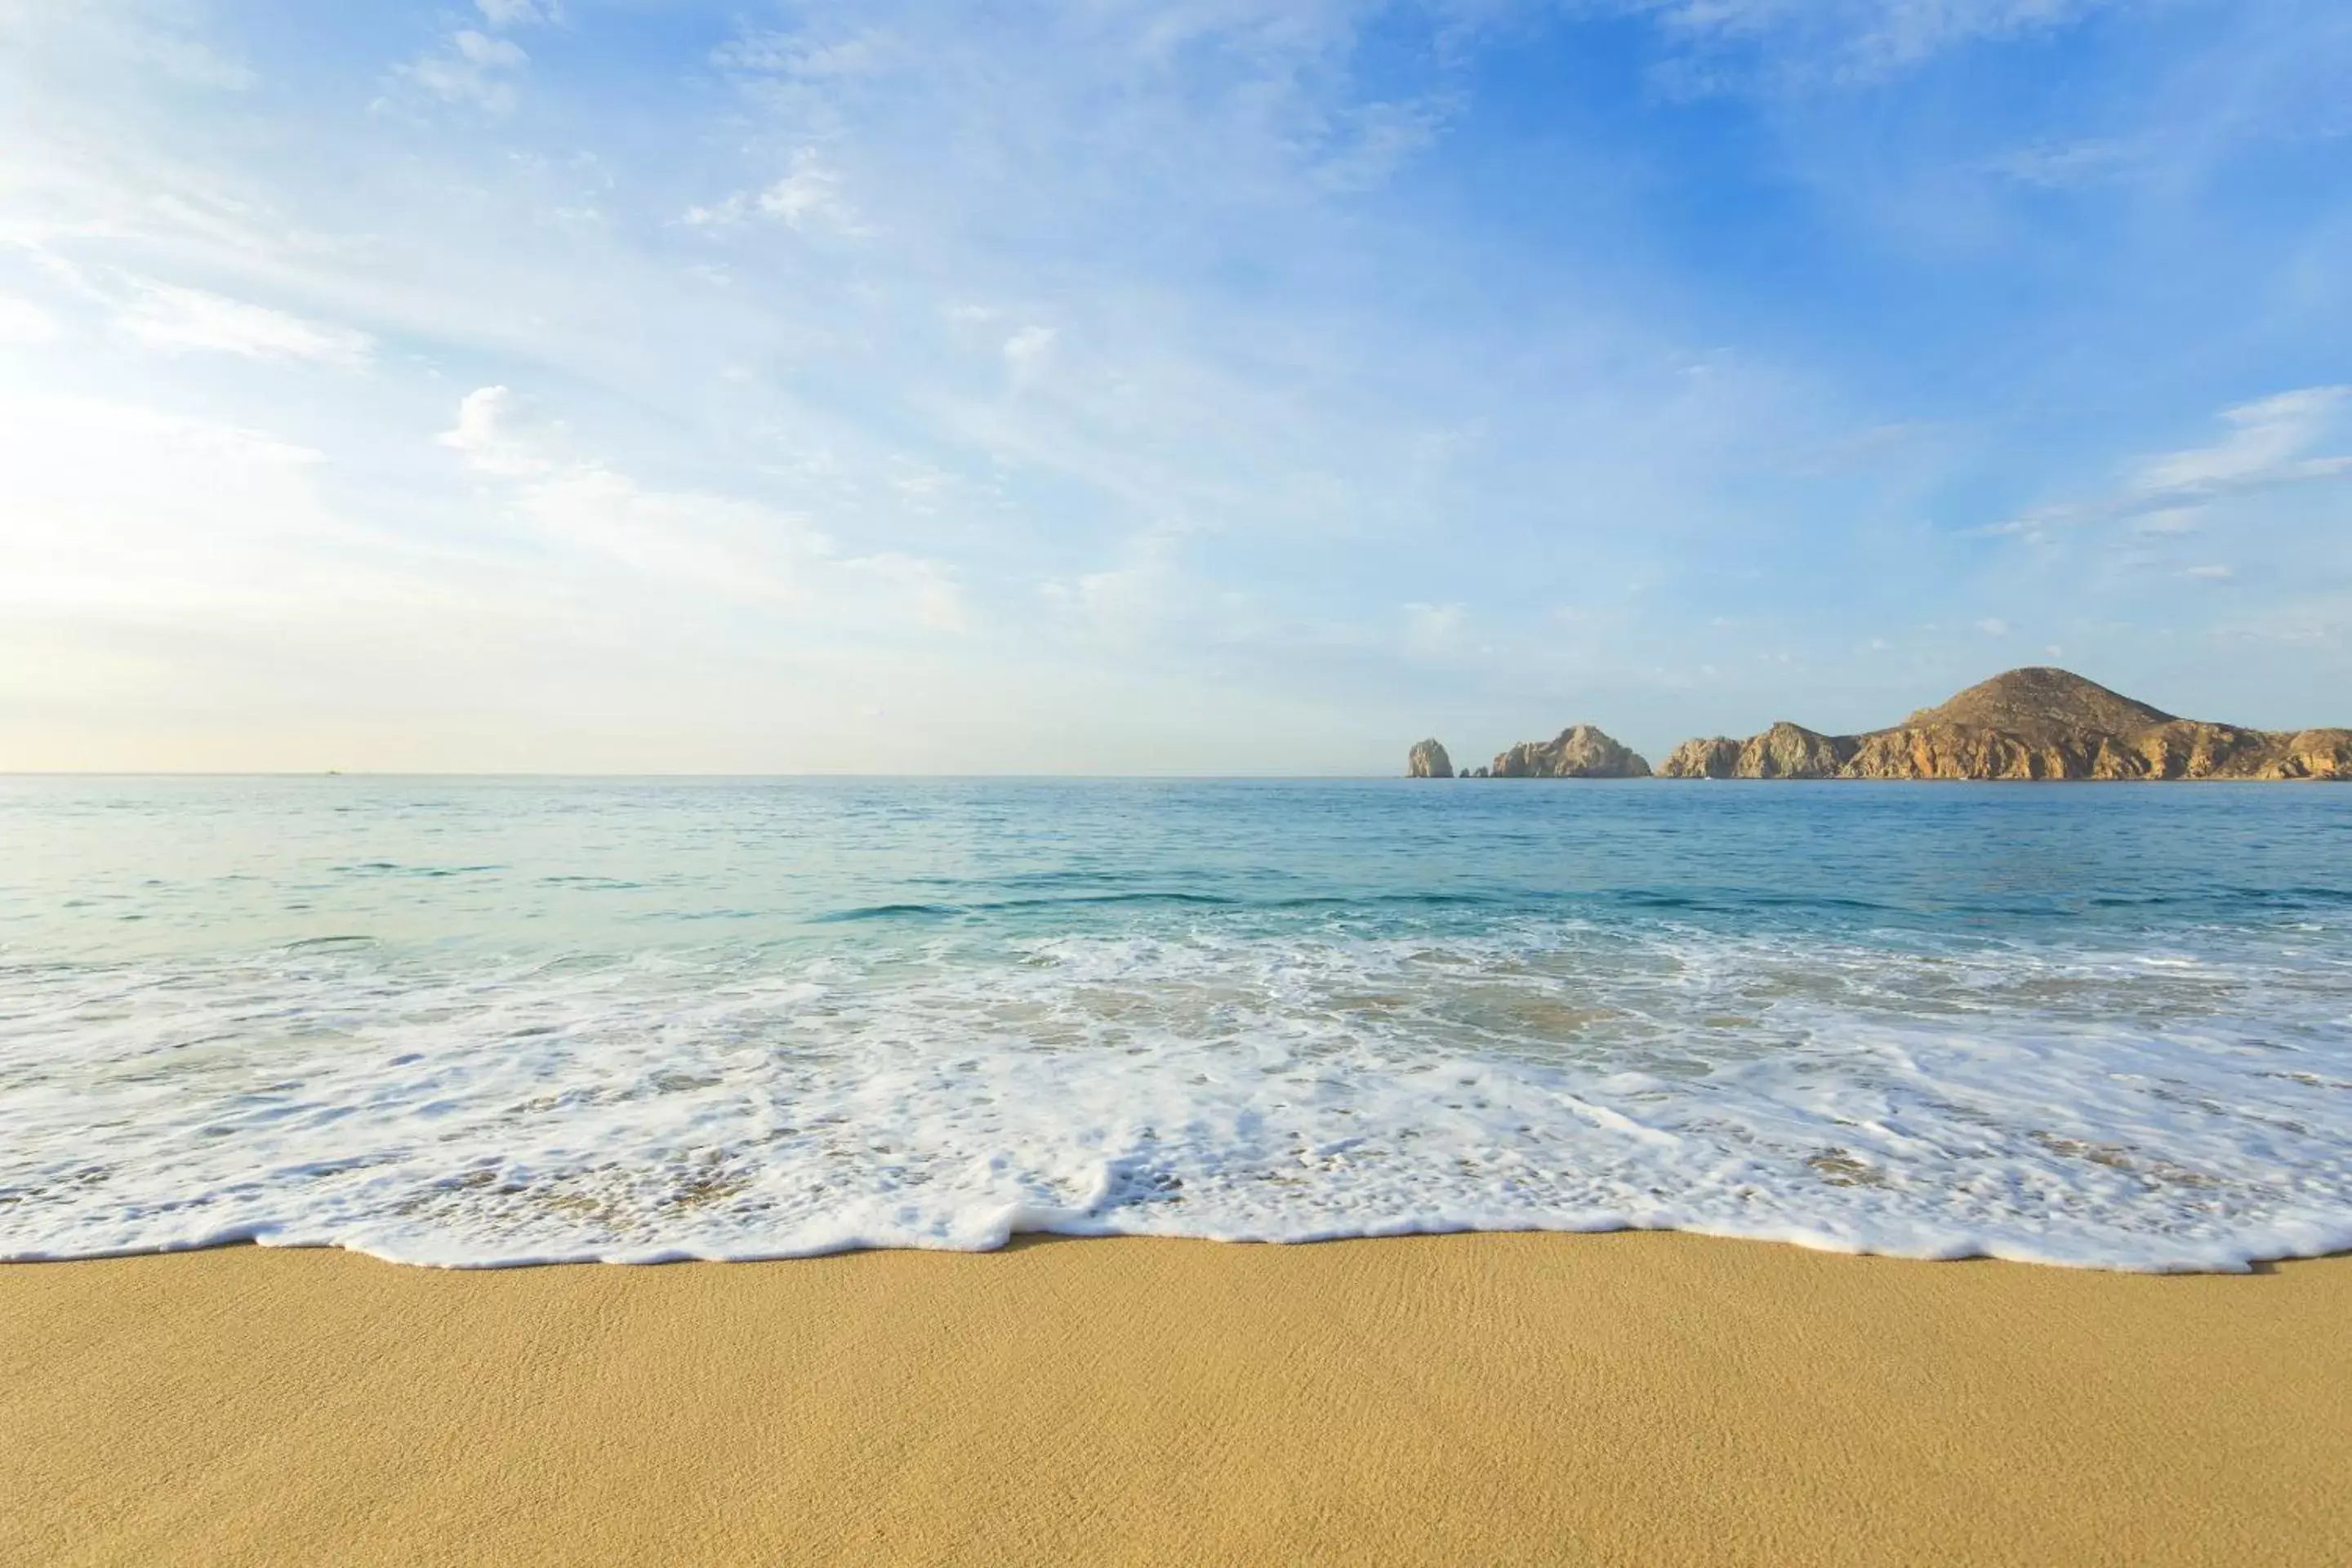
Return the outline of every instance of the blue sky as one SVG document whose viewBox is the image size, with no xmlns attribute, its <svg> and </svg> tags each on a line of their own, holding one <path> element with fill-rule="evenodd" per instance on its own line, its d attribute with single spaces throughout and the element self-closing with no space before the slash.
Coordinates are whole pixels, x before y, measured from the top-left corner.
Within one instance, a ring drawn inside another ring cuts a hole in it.
<svg viewBox="0 0 2352 1568">
<path fill-rule="evenodd" d="M 795 5 L 513 0 L 323 6 L 289 0 L 0 0 L 0 767 L 657 771 L 1390 772 L 1424 733 L 1467 760 L 1589 720 L 1654 755 L 1690 733 L 1877 725 L 2006 666 L 2056 661 L 2175 710 L 2273 726 L 2352 720 L 2352 10 L 2332 0 L 1534 0 Z"/>
</svg>

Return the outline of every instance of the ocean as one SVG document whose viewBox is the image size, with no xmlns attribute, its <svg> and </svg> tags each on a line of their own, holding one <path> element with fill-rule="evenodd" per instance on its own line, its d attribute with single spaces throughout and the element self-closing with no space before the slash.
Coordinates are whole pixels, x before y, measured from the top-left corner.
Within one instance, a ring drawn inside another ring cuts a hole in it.
<svg viewBox="0 0 2352 1568">
<path fill-rule="evenodd" d="M 0 1258 L 59 1258 L 259 1240 L 445 1266 L 784 1257 L 881 1246 L 985 1249 L 1025 1230 L 1283 1241 L 1444 1230 L 1666 1227 L 1918 1258 L 1987 1256 L 2123 1269 L 2225 1268 L 2352 1247 L 2352 789 L 2318 786 L 1430 782 L 0 777 Z"/>
</svg>

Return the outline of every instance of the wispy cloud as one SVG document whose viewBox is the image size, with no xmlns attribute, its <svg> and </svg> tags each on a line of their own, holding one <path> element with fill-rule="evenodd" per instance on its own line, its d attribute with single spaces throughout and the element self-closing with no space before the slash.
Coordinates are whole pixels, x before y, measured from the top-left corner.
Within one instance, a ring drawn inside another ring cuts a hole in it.
<svg viewBox="0 0 2352 1568">
<path fill-rule="evenodd" d="M 115 329 L 144 347 L 168 353 L 215 353 L 253 359 L 299 360 L 350 366 L 366 363 L 375 345 L 369 334 L 345 327 L 311 321 L 289 312 L 196 289 L 148 279 L 132 279 L 112 320 Z"/>
<path fill-rule="evenodd" d="M 2320 385 L 2290 391 L 2225 409 L 2218 416 L 2229 430 L 2218 443 L 2143 456 L 2126 466 L 2123 486 L 2103 498 L 2040 507 L 1996 527 L 1995 531 L 2033 537 L 2057 527 L 2134 520 L 2147 532 L 2190 532 L 2200 523 L 2204 506 L 2219 500 L 2352 477 L 2352 455 L 2315 452 L 2352 409 L 2352 385 Z"/>
<path fill-rule="evenodd" d="M 1118 643 L 1136 643 L 1151 639 L 1171 624 L 1198 612 L 1201 594 L 1179 562 L 1175 537 L 1169 531 L 1152 529 L 1129 541 L 1122 564 L 1040 584 L 1043 597 L 1070 616 L 1080 629 L 1097 637 Z"/>
<path fill-rule="evenodd" d="M 756 218 L 773 219 L 799 232 L 823 229 L 847 236 L 864 236 L 871 233 L 845 193 L 843 177 L 814 146 L 803 146 L 793 151 L 785 174 L 758 190 L 735 193 L 710 205 L 688 208 L 685 221 L 696 226 L 724 227 Z"/>
<path fill-rule="evenodd" d="M 460 402 L 455 424 L 436 440 L 460 454 L 475 472 L 504 488 L 511 515 L 535 536 L 577 558 L 598 561 L 675 588 L 771 605 L 814 622 L 839 627 L 962 629 L 968 616 L 950 572 L 940 563 L 898 552 L 847 555 L 810 518 L 728 494 L 646 486 L 580 447 L 571 430 L 504 385 L 474 390 Z"/>
<path fill-rule="evenodd" d="M 1054 350 L 1058 334 L 1054 327 L 1032 323 L 1021 328 L 1005 340 L 1001 352 L 1015 384 L 1030 384 L 1043 374 Z"/>
<path fill-rule="evenodd" d="M 395 74 L 447 103 L 468 105 L 496 117 L 511 113 L 520 100 L 516 77 L 529 64 L 529 54 L 512 40 L 465 27 L 451 34 L 439 47 L 395 68 Z"/>
<path fill-rule="evenodd" d="M 2117 178 L 2148 164 L 2154 154 L 2149 146 L 2116 138 L 2098 137 L 2052 142 L 2039 142 L 1996 155 L 1980 165 L 1986 173 L 2041 190 L 2056 191 L 2074 189 Z"/>
<path fill-rule="evenodd" d="M 42 0 L 0 0 L 0 36 L 14 47 L 61 47 L 118 69 L 126 67 L 142 77 L 187 88 L 233 93 L 244 92 L 257 86 L 260 77 L 247 62 L 205 36 L 190 7 L 179 0 L 80 0 L 70 6 Z"/>
<path fill-rule="evenodd" d="M 562 19 L 562 11 L 558 0 L 476 0 L 477 6 L 488 24 L 497 29 L 540 24 L 552 24 Z"/>
<path fill-rule="evenodd" d="M 255 87 L 259 79 L 257 73 L 243 61 L 221 54 L 194 38 L 157 30 L 137 37 L 129 52 L 170 79 L 186 85 L 231 92 L 244 92 Z"/>
<path fill-rule="evenodd" d="M 1794 84 L 1852 83 L 1879 80 L 1958 47 L 2045 33 L 2125 0 L 1620 0 L 1622 8 L 1646 13 L 1690 49 L 1671 79 L 1688 89 L 1702 89 L 1762 79 Z"/>
<path fill-rule="evenodd" d="M 772 75 L 802 81 L 878 75 L 890 69 L 897 47 L 889 34 L 872 30 L 829 34 L 760 30 L 742 33 L 714 50 L 713 61 L 723 69 L 752 75 Z"/>
<path fill-rule="evenodd" d="M 558 0 L 476 0 L 476 6 L 488 31 L 467 26 L 454 27 L 436 47 L 394 68 L 394 74 L 445 102 L 471 107 L 495 118 L 512 114 L 520 101 L 520 80 L 530 59 L 527 50 L 504 34 L 514 29 L 560 23 L 564 17 Z"/>
<path fill-rule="evenodd" d="M 2312 455 L 2311 451 L 2340 421 L 2352 395 L 2352 386 L 2325 385 L 2290 391 L 2225 410 L 2221 416 L 2231 431 L 2220 443 L 2158 455 L 2137 463 L 2127 494 L 2138 504 L 2166 505 L 2352 475 L 2352 455 Z"/>
</svg>

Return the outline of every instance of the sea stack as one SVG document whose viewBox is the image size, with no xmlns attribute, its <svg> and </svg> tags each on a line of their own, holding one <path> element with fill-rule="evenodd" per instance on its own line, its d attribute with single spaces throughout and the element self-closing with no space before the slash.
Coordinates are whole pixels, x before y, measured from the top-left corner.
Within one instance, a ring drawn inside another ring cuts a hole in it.
<svg viewBox="0 0 2352 1568">
<path fill-rule="evenodd" d="M 1436 739 L 1426 739 L 1413 745 L 1409 752 L 1407 777 L 1417 779 L 1450 779 L 1455 775 L 1445 748 Z"/>
<path fill-rule="evenodd" d="M 1827 735 L 1785 721 L 1743 742 L 1720 737 L 1685 742 L 1660 770 L 1666 778 L 1954 780 L 2352 780 L 2352 729 L 2267 731 L 2177 717 L 2062 669 L 2037 666 L 2006 672 L 1886 729 L 1849 735 Z"/>
<path fill-rule="evenodd" d="M 1646 761 L 1593 725 L 1577 723 L 1549 742 L 1521 742 L 1496 758 L 1490 770 L 1492 777 L 1559 778 L 1646 778 L 1653 773 Z"/>
</svg>

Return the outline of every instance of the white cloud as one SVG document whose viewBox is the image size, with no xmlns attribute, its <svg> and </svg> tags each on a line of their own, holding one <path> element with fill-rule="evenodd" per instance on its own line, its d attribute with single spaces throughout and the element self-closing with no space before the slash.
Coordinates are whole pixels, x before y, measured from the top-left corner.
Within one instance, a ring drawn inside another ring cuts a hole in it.
<svg viewBox="0 0 2352 1568">
<path fill-rule="evenodd" d="M 2070 142 L 2034 143 L 1987 161 L 1980 167 L 1987 173 L 2042 190 L 2071 189 L 2115 179 L 2136 167 L 2147 157 L 2147 149 L 2112 138 L 2088 138 Z"/>
<path fill-rule="evenodd" d="M 941 500 L 956 488 L 956 481 L 951 475 L 926 465 L 918 465 L 909 471 L 898 474 L 888 479 L 888 488 L 910 507 L 922 511 L 934 511 Z"/>
<path fill-rule="evenodd" d="M 1174 531 L 1150 528 L 1128 542 L 1123 564 L 1066 580 L 1050 580 L 1040 585 L 1045 599 L 1073 613 L 1079 628 L 1101 639 L 1136 645 L 1199 613 L 1201 594 L 1178 562 Z"/>
<path fill-rule="evenodd" d="M 1081 204 L 1213 188 L 1261 204 L 1341 195 L 1376 185 L 1437 141 L 1467 104 L 1465 40 L 1537 6 L 1529 0 L 1408 6 L 1396 19 L 1402 31 L 1421 34 L 1414 64 L 1377 95 L 1363 91 L 1358 49 L 1386 9 L 1367 0 L 1195 0 L 1178 5 L 1060 7 L 958 23 L 920 0 L 883 0 L 839 11 L 857 18 L 846 27 L 814 6 L 803 27 L 747 31 L 711 56 L 777 129 L 815 144 L 860 128 L 866 111 L 890 95 L 909 94 L 916 119 L 929 121 L 924 150 L 935 176 L 965 170 L 992 187 L 1010 171 L 1037 170 L 1032 190 L 1013 193 L 1015 212 L 1074 173 L 1098 190 L 1070 192 Z"/>
<path fill-rule="evenodd" d="M 518 28 L 558 24 L 564 18 L 561 0 L 474 0 L 488 33 L 471 27 L 454 28 L 434 49 L 393 68 L 394 73 L 446 102 L 470 106 L 496 118 L 511 114 L 520 102 L 519 77 L 529 66 L 530 56 L 520 45 L 499 34 Z"/>
<path fill-rule="evenodd" d="M 244 62 L 223 55 L 194 38 L 157 32 L 145 37 L 137 51 L 143 58 L 168 78 L 184 84 L 231 92 L 250 90 L 258 81 L 257 74 Z"/>
<path fill-rule="evenodd" d="M 476 31 L 461 30 L 451 37 L 457 54 L 471 64 L 487 68 L 518 68 L 528 62 L 529 55 L 511 40 L 492 37 Z"/>
<path fill-rule="evenodd" d="M 215 420 L 160 411 L 133 405 L 109 404 L 77 398 L 46 398 L 32 402 L 12 402 L 7 405 L 13 418 L 32 420 L 37 426 L 72 432 L 79 440 L 139 445 L 229 460 L 240 465 L 298 468 L 325 461 L 324 454 L 316 449 L 267 432 Z"/>
<path fill-rule="evenodd" d="M 1985 617 L 1975 622 L 1976 629 L 1988 636 L 1999 637 L 2008 636 L 2011 628 L 2006 621 L 1999 617 Z"/>
<path fill-rule="evenodd" d="M 1002 355 L 1016 385 L 1028 385 L 1044 373 L 1059 333 L 1053 327 L 1031 323 L 1010 335 L 1002 346 Z"/>
<path fill-rule="evenodd" d="M 1314 171 L 1317 183 L 1331 190 L 1348 192 L 1371 190 L 1382 184 L 1412 158 L 1435 144 L 1453 118 L 1465 107 L 1463 96 L 1449 91 L 1405 101 L 1368 103 L 1337 118 Z"/>
<path fill-rule="evenodd" d="M 735 193 L 712 205 L 689 208 L 685 221 L 697 226 L 720 226 L 740 223 L 752 216 L 779 220 L 798 232 L 821 228 L 853 237 L 869 233 L 854 206 L 843 195 L 843 176 L 826 163 L 817 148 L 805 146 L 793 152 L 785 175 L 758 191 Z"/>
<path fill-rule="evenodd" d="M 2131 495 L 2165 506 L 2226 494 L 2352 475 L 2352 455 L 2307 457 L 2310 448 L 2329 433 L 2352 395 L 2352 386 L 2326 385 L 2292 391 L 2225 410 L 2221 417 L 2233 428 L 2221 442 L 2209 447 L 2184 449 L 2141 459 L 2132 469 Z"/>
<path fill-rule="evenodd" d="M 758 194 L 754 204 L 760 212 L 799 228 L 822 221 L 839 228 L 854 225 L 854 216 L 840 194 L 840 175 L 824 166 L 814 148 L 803 148 L 794 153 L 790 173 Z"/>
<path fill-rule="evenodd" d="M 561 8 L 556 0 L 477 0 L 477 5 L 488 24 L 494 28 L 499 28 L 554 23 L 561 19 Z"/>
<path fill-rule="evenodd" d="M 1871 81 L 1885 78 L 1958 47 L 2046 32 L 2072 23 L 2119 0 L 1618 0 L 1614 8 L 1647 13 L 1693 49 L 1695 57 L 1670 78 L 1678 85 L 1698 90 L 1722 86 L 1750 71 L 1793 83 Z"/>
<path fill-rule="evenodd" d="M 565 439 L 562 426 L 540 420 L 528 404 L 507 386 L 495 385 L 479 388 L 461 399 L 456 426 L 436 437 L 439 443 L 463 453 L 471 468 L 498 478 L 520 479 L 551 472 L 557 464 L 550 450 Z"/>
<path fill-rule="evenodd" d="M 748 34 L 729 42 L 714 52 L 713 61 L 724 70 L 772 75 L 803 81 L 871 76 L 888 70 L 897 49 L 890 34 L 870 30 L 832 38 L 774 31 Z"/>
<path fill-rule="evenodd" d="M 439 48 L 394 68 L 396 74 L 447 102 L 470 105 L 496 117 L 511 113 L 519 103 L 519 89 L 513 78 L 528 65 L 529 55 L 514 41 L 471 29 L 460 29 L 452 34 Z"/>
<path fill-rule="evenodd" d="M 129 296 L 113 314 L 114 328 L 143 346 L 168 353 L 215 353 L 264 360 L 299 360 L 351 366 L 366 363 L 375 344 L 368 334 L 345 327 L 311 321 L 289 313 L 204 291 L 147 279 L 133 279 Z"/>
<path fill-rule="evenodd" d="M 1989 531 L 2041 539 L 2053 527 L 2131 521 L 2137 532 L 2183 534 L 2202 527 L 2206 504 L 2223 499 L 2352 477 L 2352 454 L 2314 454 L 2352 406 L 2352 385 L 2322 385 L 2294 390 L 2222 410 L 2219 417 L 2231 430 L 2216 444 L 2145 456 L 2126 465 L 2123 487 L 2095 501 L 2038 507 Z"/>
<path fill-rule="evenodd" d="M 806 516 L 720 493 L 650 488 L 579 448 L 568 426 L 544 417 L 510 388 L 490 385 L 461 399 L 455 426 L 436 439 L 463 456 L 470 469 L 504 486 L 510 514 L 538 537 L 580 558 L 597 560 L 688 592 L 787 608 L 809 622 L 855 629 L 900 626 L 960 632 L 969 624 L 960 589 L 944 563 L 897 551 L 849 556 Z"/>
<path fill-rule="evenodd" d="M 2182 574 L 2192 579 L 2214 581 L 2224 581 L 2234 577 L 2234 570 L 2227 564 L 2212 563 L 2189 566 Z"/>
<path fill-rule="evenodd" d="M 256 85 L 259 78 L 248 65 L 199 36 L 191 27 L 186 5 L 165 0 L 0 0 L 0 35 L 13 50 L 53 49 L 112 68 L 128 67 L 179 85 L 226 92 L 244 92 Z"/>
</svg>

